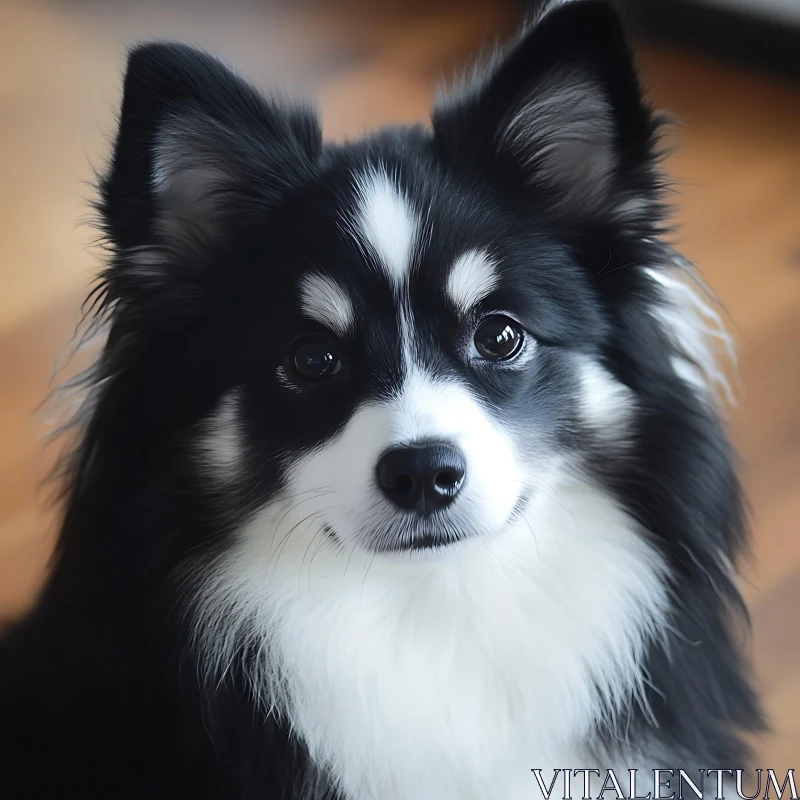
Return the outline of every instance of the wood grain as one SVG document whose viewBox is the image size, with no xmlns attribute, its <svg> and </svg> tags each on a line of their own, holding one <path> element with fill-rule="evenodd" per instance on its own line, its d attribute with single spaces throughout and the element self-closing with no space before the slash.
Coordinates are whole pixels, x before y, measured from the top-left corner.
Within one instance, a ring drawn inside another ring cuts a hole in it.
<svg viewBox="0 0 800 800">
<path fill-rule="evenodd" d="M 515 25 L 515 7 L 487 2 L 292 3 L 46 3 L 6 0 L 0 8 L 0 461 L 0 617 L 11 618 L 29 605 L 42 579 L 52 543 L 55 517 L 38 485 L 52 462 L 55 451 L 44 449 L 33 413 L 47 392 L 55 357 L 73 332 L 82 295 L 99 264 L 90 229 L 84 225 L 93 166 L 103 165 L 106 138 L 112 129 L 125 44 L 147 36 L 176 37 L 206 45 L 234 62 L 261 84 L 278 83 L 319 94 L 329 136 L 354 136 L 379 123 L 424 120 L 438 79 L 477 46 L 490 45 Z M 745 478 L 754 514 L 754 559 L 744 587 L 754 618 L 754 660 L 775 733 L 760 743 L 762 765 L 783 770 L 800 764 L 800 320 L 800 88 L 677 51 L 643 48 L 642 71 L 656 105 L 670 111 L 684 123 L 674 132 L 679 146 L 667 165 L 681 188 L 676 203 L 679 244 L 698 264 L 727 309 L 739 348 L 740 405 L 731 413 L 732 432 L 747 464 Z"/>
</svg>

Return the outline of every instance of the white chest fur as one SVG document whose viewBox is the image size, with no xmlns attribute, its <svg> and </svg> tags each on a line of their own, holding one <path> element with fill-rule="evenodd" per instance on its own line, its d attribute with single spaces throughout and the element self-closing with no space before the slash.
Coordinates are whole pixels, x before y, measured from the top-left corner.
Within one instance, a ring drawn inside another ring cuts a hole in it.
<svg viewBox="0 0 800 800">
<path fill-rule="evenodd" d="M 263 641 L 263 670 L 252 677 L 267 702 L 280 704 L 317 761 L 326 765 L 351 800 L 520 800 L 537 795 L 531 768 L 581 767 L 581 748 L 599 714 L 626 708 L 641 692 L 640 661 L 648 638 L 656 629 L 665 605 L 662 560 L 626 516 L 600 491 L 583 486 L 562 489 L 557 500 L 540 497 L 520 522 L 495 539 L 466 541 L 434 557 L 387 557 L 339 550 L 316 531 L 275 542 L 275 508 L 253 520 L 241 533 L 235 550 L 216 566 L 213 582 L 204 587 L 198 626 L 215 667 L 225 669 L 242 637 Z"/>
</svg>

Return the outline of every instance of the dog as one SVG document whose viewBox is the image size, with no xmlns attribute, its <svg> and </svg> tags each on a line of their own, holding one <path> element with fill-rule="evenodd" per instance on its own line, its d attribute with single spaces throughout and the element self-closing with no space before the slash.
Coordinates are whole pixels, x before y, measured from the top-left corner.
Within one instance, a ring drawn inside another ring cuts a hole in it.
<svg viewBox="0 0 800 800">
<path fill-rule="evenodd" d="M 747 514 L 723 417 L 725 378 L 718 343 L 727 341 L 719 314 L 693 269 L 672 247 L 661 162 L 662 121 L 644 99 L 623 24 L 605 1 L 552 3 L 488 63 L 435 103 L 431 126 L 392 127 L 358 141 L 326 144 L 312 108 L 266 97 L 210 55 L 179 43 L 143 43 L 129 54 L 118 132 L 97 202 L 111 257 L 89 301 L 90 325 L 103 341 L 94 365 L 70 384 L 84 396 L 69 427 L 74 440 L 63 469 L 63 523 L 49 578 L 34 609 L 5 635 L 0 652 L 0 796 L 49 799 L 70 788 L 84 798 L 282 798 L 286 800 L 523 800 L 569 769 L 692 770 L 748 764 L 747 738 L 764 724 L 739 633 L 747 626 L 735 568 L 747 546 Z"/>
</svg>

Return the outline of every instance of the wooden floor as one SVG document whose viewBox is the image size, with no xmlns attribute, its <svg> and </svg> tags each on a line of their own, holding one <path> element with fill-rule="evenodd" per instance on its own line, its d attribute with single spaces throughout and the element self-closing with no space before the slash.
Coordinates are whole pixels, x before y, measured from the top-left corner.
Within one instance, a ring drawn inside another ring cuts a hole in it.
<svg viewBox="0 0 800 800">
<path fill-rule="evenodd" d="M 54 454 L 43 450 L 32 413 L 46 392 L 56 354 L 71 334 L 81 297 L 100 260 L 85 224 L 91 165 L 102 165 L 105 137 L 112 131 L 124 45 L 143 36 L 176 37 L 205 45 L 233 61 L 257 81 L 317 91 L 330 137 L 356 135 L 375 124 L 424 119 L 437 81 L 476 46 L 488 45 L 514 25 L 516 11 L 498 2 L 297 2 L 134 2 L 2 0 L 0 14 L 0 618 L 9 618 L 26 608 L 42 578 L 53 537 L 53 517 L 36 488 Z M 733 433 L 746 462 L 746 481 L 754 512 L 754 558 L 745 589 L 753 613 L 756 668 L 775 733 L 760 744 L 762 767 L 800 768 L 800 89 L 695 56 L 646 47 L 641 54 L 642 71 L 656 103 L 683 120 L 669 168 L 683 185 L 677 208 L 682 249 L 697 262 L 728 310 L 739 345 L 740 405 L 732 414 Z"/>
</svg>

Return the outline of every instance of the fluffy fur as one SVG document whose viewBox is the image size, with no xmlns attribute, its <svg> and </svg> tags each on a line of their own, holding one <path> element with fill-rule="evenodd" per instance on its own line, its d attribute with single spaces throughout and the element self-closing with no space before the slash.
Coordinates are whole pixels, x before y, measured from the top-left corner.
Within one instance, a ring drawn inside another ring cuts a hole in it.
<svg viewBox="0 0 800 800">
<path fill-rule="evenodd" d="M 717 386 L 726 386 L 715 346 L 728 340 L 691 270 L 666 243 L 656 118 L 643 100 L 621 26 L 604 2 L 553 4 L 478 76 L 434 109 L 431 127 L 389 129 L 356 143 L 325 144 L 314 112 L 265 98 L 217 61 L 186 46 L 156 43 L 138 47 L 129 58 L 118 136 L 99 204 L 112 258 L 92 299 L 92 324 L 106 336 L 96 363 L 79 381 L 87 394 L 73 423 L 78 439 L 65 465 L 63 525 L 50 577 L 34 609 L 0 643 L 0 796 L 45 799 L 71 788 L 84 797 L 282 798 L 289 800 L 523 800 L 538 791 L 531 769 L 618 769 L 745 767 L 745 736 L 762 725 L 736 634 L 745 618 L 734 570 L 746 542 L 745 518 L 734 458 L 717 411 Z M 425 515 L 400 508 L 376 471 L 387 451 L 433 443 L 462 458 L 465 474 L 449 504 Z M 488 358 L 478 333 L 499 314 L 522 339 L 506 360 Z"/>
</svg>

